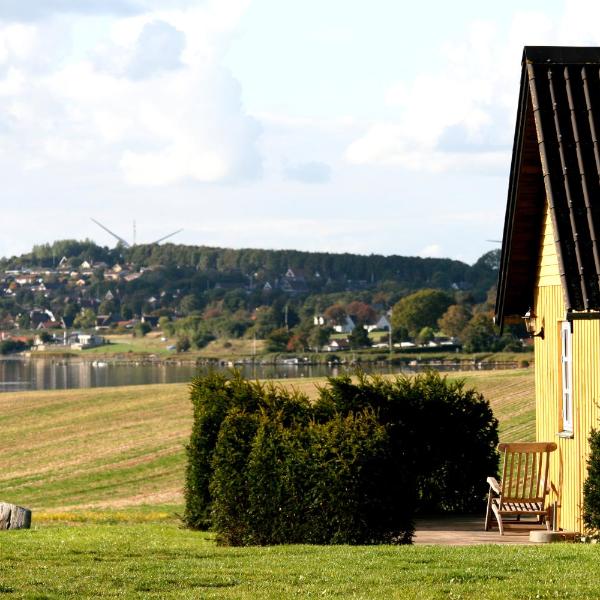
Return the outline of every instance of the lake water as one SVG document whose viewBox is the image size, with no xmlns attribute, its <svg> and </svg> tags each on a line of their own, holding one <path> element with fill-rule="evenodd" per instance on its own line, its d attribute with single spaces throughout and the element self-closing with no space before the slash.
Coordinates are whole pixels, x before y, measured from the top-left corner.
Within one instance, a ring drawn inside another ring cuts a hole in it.
<svg viewBox="0 0 600 600">
<path fill-rule="evenodd" d="M 10 358 L 0 360 L 0 392 L 34 390 L 64 389 L 168 383 L 187 382 L 194 377 L 207 371 L 209 367 L 199 367 L 191 365 L 164 364 L 160 363 L 148 364 L 89 362 L 58 359 L 53 360 L 37 359 Z M 321 365 L 241 365 L 237 367 L 246 376 L 254 379 L 315 377 L 322 376 L 334 376 L 347 371 L 344 367 Z M 379 373 L 389 373 L 412 372 L 419 369 L 385 365 L 374 365 L 368 370 Z M 435 366 L 441 370 L 459 370 L 457 368 Z M 481 365 L 477 368 L 490 368 L 492 365 Z"/>
<path fill-rule="evenodd" d="M 0 361 L 0 392 L 31 390 L 63 389 L 167 383 L 187 382 L 197 375 L 207 372 L 209 367 L 167 364 L 95 363 L 74 360 L 4 359 Z M 249 378 L 288 378 L 336 375 L 340 372 L 338 368 L 324 365 L 276 365 L 271 366 L 251 365 L 240 365 L 238 368 Z"/>
</svg>

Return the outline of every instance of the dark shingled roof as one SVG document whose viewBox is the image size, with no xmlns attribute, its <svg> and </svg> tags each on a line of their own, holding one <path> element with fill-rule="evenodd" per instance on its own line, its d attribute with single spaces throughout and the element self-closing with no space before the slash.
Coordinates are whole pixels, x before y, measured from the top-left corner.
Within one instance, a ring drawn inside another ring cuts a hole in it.
<svg viewBox="0 0 600 600">
<path fill-rule="evenodd" d="M 600 228 L 600 150 L 598 136 L 600 132 L 600 48 L 548 47 L 524 47 L 520 93 L 513 150 L 496 306 L 496 319 L 501 325 L 506 317 L 525 314 L 533 304 L 534 292 L 546 197 L 554 228 L 560 273 L 567 311 L 600 311 L 600 257 L 598 243 Z"/>
</svg>

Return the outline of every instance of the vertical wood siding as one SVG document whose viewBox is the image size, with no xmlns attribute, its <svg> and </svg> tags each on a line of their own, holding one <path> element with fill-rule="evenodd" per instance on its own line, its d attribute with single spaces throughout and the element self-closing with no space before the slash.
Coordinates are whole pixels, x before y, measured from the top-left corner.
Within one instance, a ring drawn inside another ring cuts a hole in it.
<svg viewBox="0 0 600 600">
<path fill-rule="evenodd" d="M 561 527 L 564 514 L 563 493 L 564 487 L 562 463 L 564 452 L 564 440 L 557 440 L 557 434 L 561 428 L 561 399 L 559 322 L 565 313 L 562 289 L 560 285 L 539 287 L 537 290 L 534 311 L 544 324 L 544 339 L 535 338 L 535 379 L 536 401 L 536 441 L 558 442 L 558 449 L 551 455 L 549 476 L 553 491 L 549 502 L 558 501 L 561 507 L 558 514 Z"/>
<path fill-rule="evenodd" d="M 574 434 L 571 460 L 578 465 L 578 475 L 577 488 L 573 490 L 571 501 L 573 508 L 573 513 L 570 522 L 575 530 L 582 531 L 583 525 L 581 520 L 582 494 L 583 484 L 587 476 L 587 458 L 589 454 L 589 445 L 588 441 L 589 433 L 592 428 L 598 428 L 600 413 L 598 406 L 600 399 L 600 321 L 575 321 L 573 331 L 573 378 L 575 406 L 574 411 Z"/>
<path fill-rule="evenodd" d="M 552 222 L 547 205 L 546 206 L 541 247 L 539 252 L 538 269 L 538 286 L 543 287 L 557 285 L 561 285 L 556 247 L 553 232 Z"/>
<path fill-rule="evenodd" d="M 547 217 L 539 255 L 538 274 L 534 311 L 543 322 L 545 338 L 535 338 L 536 433 L 537 441 L 556 441 L 559 447 L 552 455 L 550 467 L 550 480 L 553 490 L 550 500 L 559 502 L 558 524 L 562 529 L 579 531 L 583 528 L 581 515 L 583 483 L 587 475 L 588 438 L 591 428 L 598 427 L 600 392 L 600 321 L 574 321 L 573 326 L 572 344 L 573 394 L 573 438 L 561 438 L 557 436 L 562 429 L 562 401 L 560 324 L 565 318 L 565 306 L 556 258 L 551 221 Z"/>
</svg>

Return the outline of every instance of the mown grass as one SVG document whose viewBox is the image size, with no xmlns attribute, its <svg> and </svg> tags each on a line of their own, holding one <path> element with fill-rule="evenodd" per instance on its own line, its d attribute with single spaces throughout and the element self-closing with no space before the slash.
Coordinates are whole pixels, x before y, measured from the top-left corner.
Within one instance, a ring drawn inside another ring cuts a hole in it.
<svg viewBox="0 0 600 600">
<path fill-rule="evenodd" d="M 110 344 L 88 349 L 82 351 L 82 355 L 97 354 L 102 354 L 106 355 L 128 353 L 148 353 L 164 355 L 173 354 L 173 352 L 166 349 L 167 346 L 176 342 L 174 341 L 161 341 L 162 334 L 158 333 L 152 333 L 142 337 L 132 335 L 130 332 L 126 334 L 111 334 L 103 336 L 110 342 Z"/>
<path fill-rule="evenodd" d="M 33 529 L 0 532 L 0 597 L 37 599 L 104 598 L 268 598 L 469 599 L 600 598 L 600 547 L 591 545 L 507 546 L 431 546 L 397 547 L 301 546 L 232 548 L 218 547 L 212 534 L 182 529 L 179 520 L 185 444 L 192 424 L 186 384 L 0 394 L 0 427 L 3 433 L 0 499 L 34 507 Z M 500 419 L 502 439 L 529 439 L 533 434 L 533 375 L 527 370 L 467 374 L 465 384 L 477 387 L 490 401 Z M 319 379 L 285 381 L 314 396 Z"/>
<path fill-rule="evenodd" d="M 598 547 L 589 545 L 444 547 L 436 546 L 394 547 L 305 546 L 295 545 L 276 547 L 226 548 L 216 546 L 211 534 L 187 531 L 172 523 L 142 523 L 125 525 L 89 524 L 78 526 L 37 526 L 28 531 L 3 532 L 1 542 L 0 593 L 7 598 L 231 598 L 244 599 L 309 597 L 389 599 L 445 599 L 452 598 L 503 599 L 566 598 L 589 599 L 600 597 L 600 553 Z"/>
<path fill-rule="evenodd" d="M 131 334 L 111 334 L 103 336 L 111 343 L 99 347 L 87 349 L 81 352 L 81 356 L 92 355 L 100 355 L 108 357 L 123 354 L 152 354 L 159 355 L 162 359 L 166 356 L 177 356 L 191 360 L 195 358 L 225 358 L 232 359 L 251 356 L 264 353 L 266 344 L 265 340 L 237 339 L 219 339 L 211 341 L 207 346 L 199 350 L 192 350 L 182 355 L 178 355 L 174 350 L 167 350 L 168 346 L 176 345 L 176 337 L 167 338 L 166 341 L 162 341 L 162 333 L 153 332 L 143 337 L 136 337 Z"/>
<path fill-rule="evenodd" d="M 120 510 L 130 507 L 166 505 L 180 511 L 185 460 L 185 447 L 191 427 L 191 408 L 186 384 L 156 385 L 0 394 L 0 430 L 2 434 L 2 468 L 0 472 L 0 500 L 27 505 L 37 511 Z M 530 370 L 473 373 L 465 377 L 467 385 L 476 387 L 489 399 L 500 422 L 501 439 L 505 441 L 534 439 L 533 380 Z M 317 393 L 315 385 L 324 382 L 323 378 L 284 380 L 313 398 Z"/>
</svg>

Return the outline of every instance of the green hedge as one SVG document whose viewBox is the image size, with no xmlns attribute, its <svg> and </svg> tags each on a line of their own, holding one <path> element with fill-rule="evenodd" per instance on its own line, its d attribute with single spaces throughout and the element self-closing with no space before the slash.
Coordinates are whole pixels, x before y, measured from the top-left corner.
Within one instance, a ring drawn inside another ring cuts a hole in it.
<svg viewBox="0 0 600 600">
<path fill-rule="evenodd" d="M 213 457 L 222 425 L 227 415 L 233 411 L 244 411 L 250 414 L 262 412 L 269 414 L 281 414 L 287 423 L 299 419 L 306 421 L 309 417 L 310 407 L 308 400 L 300 394 L 273 385 L 245 380 L 237 371 L 231 374 L 212 372 L 207 375 L 193 380 L 190 387 L 190 396 L 193 407 L 193 423 L 190 441 L 186 448 L 187 456 L 184 522 L 190 527 L 196 529 L 208 529 L 212 523 L 211 511 L 212 497 L 210 486 L 213 470 Z"/>
<path fill-rule="evenodd" d="M 486 400 L 479 394 L 434 373 L 408 378 L 387 379 L 361 374 L 354 380 L 346 376 L 329 379 L 312 405 L 303 395 L 274 385 L 247 381 L 238 374 L 212 374 L 195 380 L 190 391 L 194 407 L 194 426 L 188 450 L 185 523 L 192 528 L 213 527 L 221 543 L 233 545 L 292 543 L 402 543 L 411 542 L 414 512 L 464 511 L 481 507 L 485 496 L 485 477 L 497 472 L 497 423 Z"/>
<path fill-rule="evenodd" d="M 256 414 L 249 414 L 238 408 L 234 408 L 223 421 L 217 440 L 212 463 L 213 470 L 210 482 L 210 494 L 214 501 L 211 521 L 218 532 L 222 532 L 220 541 L 229 545 L 242 545 L 249 542 L 253 529 L 250 511 L 252 506 L 248 497 L 247 464 L 258 427 L 258 418 Z"/>
</svg>

